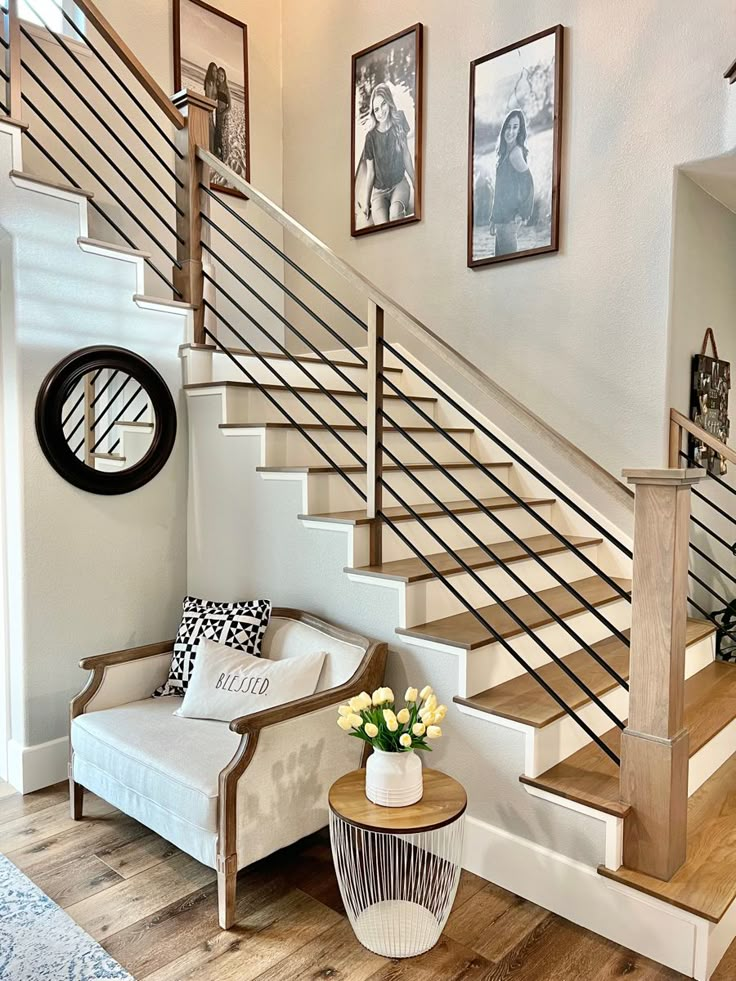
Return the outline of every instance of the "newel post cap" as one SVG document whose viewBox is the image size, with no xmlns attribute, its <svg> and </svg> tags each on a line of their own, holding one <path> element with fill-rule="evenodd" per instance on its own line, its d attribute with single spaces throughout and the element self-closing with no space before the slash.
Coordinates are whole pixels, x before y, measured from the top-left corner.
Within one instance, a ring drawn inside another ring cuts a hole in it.
<svg viewBox="0 0 736 981">
<path fill-rule="evenodd" d="M 212 113 L 217 107 L 217 103 L 203 94 L 191 89 L 186 88 L 181 90 L 173 95 L 171 99 L 174 106 L 185 115 L 187 110 L 191 107 L 196 107 Z"/>
<path fill-rule="evenodd" d="M 706 476 L 705 470 L 701 468 L 642 468 L 640 469 L 623 469 L 622 474 L 629 484 L 638 485 L 659 485 L 675 487 L 681 487 L 690 486 L 698 482 Z"/>
</svg>

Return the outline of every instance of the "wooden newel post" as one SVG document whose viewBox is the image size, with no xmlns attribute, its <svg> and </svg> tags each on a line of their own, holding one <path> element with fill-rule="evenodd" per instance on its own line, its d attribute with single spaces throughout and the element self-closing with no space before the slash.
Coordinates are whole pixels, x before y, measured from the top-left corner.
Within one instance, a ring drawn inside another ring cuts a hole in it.
<svg viewBox="0 0 736 981">
<path fill-rule="evenodd" d="M 4 15 L 5 21 L 5 30 L 4 35 L 8 43 L 5 60 L 5 72 L 9 80 L 8 102 L 7 106 L 10 118 L 20 121 L 22 110 L 21 87 L 21 38 L 19 14 L 19 0 L 8 0 L 4 5 L 8 12 Z"/>
<path fill-rule="evenodd" d="M 684 696 L 687 602 L 688 547 L 691 486 L 705 474 L 699 469 L 657 470 L 624 470 L 624 477 L 636 487 L 631 629 L 629 719 L 621 741 L 621 799 L 633 808 L 624 822 L 623 861 L 626 867 L 668 881 L 686 858 L 689 742 L 684 723 Z"/>
<path fill-rule="evenodd" d="M 383 500 L 382 469 L 383 452 L 381 446 L 383 439 L 383 382 L 382 377 L 384 361 L 383 335 L 384 327 L 384 310 L 374 302 L 370 300 L 368 316 L 367 395 L 367 444 L 366 451 L 367 473 L 367 516 L 370 520 L 369 565 L 379 565 L 382 561 L 382 521 L 377 515 L 381 509 Z"/>
<path fill-rule="evenodd" d="M 201 192 L 199 183 L 209 186 L 209 170 L 196 155 L 197 145 L 207 149 L 210 144 L 210 119 L 217 105 L 214 101 L 187 89 L 173 95 L 172 102 L 185 118 L 186 126 L 176 132 L 176 144 L 183 157 L 176 157 L 176 174 L 184 187 L 177 186 L 176 201 L 183 214 L 177 214 L 177 233 L 182 241 L 177 241 L 177 257 L 182 269 L 174 267 L 173 280 L 183 299 L 194 307 L 194 343 L 205 343 L 204 325 L 205 315 L 203 300 L 202 240 L 204 234 L 201 212 L 208 213 L 208 197 Z"/>
</svg>

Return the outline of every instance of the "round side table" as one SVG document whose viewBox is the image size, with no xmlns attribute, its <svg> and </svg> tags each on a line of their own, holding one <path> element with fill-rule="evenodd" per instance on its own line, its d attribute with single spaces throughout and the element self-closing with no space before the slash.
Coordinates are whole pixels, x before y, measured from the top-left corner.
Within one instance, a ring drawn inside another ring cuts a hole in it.
<svg viewBox="0 0 736 981">
<path fill-rule="evenodd" d="M 358 940 L 371 951 L 392 958 L 413 957 L 425 952 L 437 943 L 450 913 L 459 883 L 464 821 L 467 800 L 464 788 L 452 778 L 438 771 L 424 769 L 424 795 L 417 804 L 394 808 L 373 804 L 365 797 L 365 769 L 360 769 L 347 774 L 334 783 L 329 793 L 331 845 L 340 892 L 350 922 Z"/>
</svg>

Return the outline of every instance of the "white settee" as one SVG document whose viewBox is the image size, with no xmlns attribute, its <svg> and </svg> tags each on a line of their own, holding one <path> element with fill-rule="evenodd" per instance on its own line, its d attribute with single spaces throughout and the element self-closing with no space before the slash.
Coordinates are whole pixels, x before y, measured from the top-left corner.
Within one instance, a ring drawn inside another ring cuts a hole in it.
<svg viewBox="0 0 736 981">
<path fill-rule="evenodd" d="M 72 818 L 81 819 L 85 787 L 218 872 L 219 925 L 227 929 L 233 922 L 237 870 L 323 827 L 328 822 L 327 793 L 333 781 L 361 764 L 363 742 L 347 737 L 336 725 L 336 706 L 363 690 L 371 691 L 382 683 L 387 645 L 371 642 L 297 610 L 274 609 L 262 646 L 262 656 L 279 660 L 311 651 L 327 651 L 316 694 L 225 723 L 175 717 L 181 698 L 150 698 L 151 692 L 167 678 L 173 641 L 82 659 L 80 667 L 93 671 L 85 688 L 71 703 L 70 791 Z"/>
</svg>

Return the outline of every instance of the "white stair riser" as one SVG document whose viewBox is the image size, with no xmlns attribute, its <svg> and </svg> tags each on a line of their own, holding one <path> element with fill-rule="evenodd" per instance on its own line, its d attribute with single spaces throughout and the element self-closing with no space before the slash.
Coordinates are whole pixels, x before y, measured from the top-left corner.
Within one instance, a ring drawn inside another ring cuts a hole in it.
<svg viewBox="0 0 736 981">
<path fill-rule="evenodd" d="M 134 427 L 118 426 L 116 432 L 121 441 L 115 452 L 123 455 L 126 460 L 126 469 L 136 464 L 143 458 L 150 448 L 153 440 L 153 433 Z"/>
<path fill-rule="evenodd" d="M 455 597 L 443 583 L 435 578 L 431 580 L 408 585 L 406 592 L 406 623 L 399 626 L 410 626 L 468 611 L 467 606 Z M 508 567 L 528 588 L 523 588 L 504 570 L 496 566 L 474 571 L 476 576 L 503 601 L 523 595 L 528 591 L 534 592 L 560 585 L 535 559 L 529 558 L 512 564 Z M 450 577 L 449 582 L 475 610 L 494 602 L 488 591 L 469 574 L 464 572 Z M 567 582 L 581 577 L 581 562 L 566 551 L 544 557 L 544 562 Z M 595 546 L 585 550 L 589 556 L 595 557 Z"/>
<path fill-rule="evenodd" d="M 424 520 L 433 533 L 439 537 L 440 541 L 415 520 L 398 522 L 396 528 L 410 540 L 415 549 L 410 548 L 390 527 L 383 527 L 383 561 L 416 556 L 415 548 L 423 556 L 442 551 L 444 545 L 454 549 L 470 547 L 475 544 L 468 536 L 467 532 L 452 518 L 444 516 Z M 465 528 L 470 529 L 485 543 L 507 540 L 507 536 L 483 513 L 476 511 L 456 516 Z M 539 523 L 521 507 L 512 507 L 498 512 L 506 526 L 519 537 L 526 538 L 539 533 Z M 548 519 L 551 511 L 551 505 L 542 505 L 532 510 Z"/>
<path fill-rule="evenodd" d="M 308 526 L 317 529 L 337 530 L 349 527 L 353 530 L 353 553 L 347 564 L 352 568 L 369 565 L 369 526 L 366 522 L 355 526 L 323 521 L 318 514 L 303 519 Z M 446 516 L 426 519 L 431 528 L 452 548 L 467 547 L 469 543 L 466 535 L 458 529 L 454 522 Z M 397 527 L 416 547 L 423 556 L 439 549 L 436 542 L 412 520 L 397 521 Z M 410 557 L 416 557 L 416 553 L 407 546 L 388 528 L 383 529 L 383 560 L 388 561 Z M 518 507 L 504 511 L 505 519 L 520 537 L 528 537 L 537 523 Z M 479 525 L 479 517 L 487 524 L 489 519 L 475 513 L 461 516 L 470 525 Z M 534 509 L 549 517 L 550 505 Z M 485 535 L 489 534 L 487 527 L 483 524 L 479 530 Z"/>
<path fill-rule="evenodd" d="M 347 367 L 343 365 L 335 366 L 328 363 L 301 362 L 297 364 L 286 359 L 265 357 L 266 365 L 256 357 L 235 356 L 237 360 L 252 379 L 264 384 L 282 384 L 277 375 L 290 385 L 314 387 L 317 382 L 329 388 L 354 391 L 347 379 L 353 382 L 362 392 L 366 390 L 367 370 L 361 366 Z M 250 380 L 228 356 L 214 352 L 212 364 L 212 380 L 250 381 Z M 402 375 L 392 373 L 390 377 L 392 382 L 398 386 Z"/>
<path fill-rule="evenodd" d="M 445 584 L 436 578 L 408 584 L 381 578 L 351 574 L 351 579 L 358 582 L 366 582 L 378 588 L 396 589 L 402 594 L 401 613 L 399 627 L 403 628 L 467 611 L 467 606 L 456 597 Z M 448 577 L 449 585 L 460 593 L 464 600 L 476 609 L 491 604 L 494 600 L 484 585 L 501 599 L 506 600 L 523 594 L 527 591 L 513 580 L 510 575 L 497 565 L 486 568 L 473 570 L 482 583 L 477 583 L 469 573 L 461 572 Z M 509 567 L 530 590 L 535 591 L 557 585 L 552 575 L 540 566 L 534 558 L 513 562 Z M 579 561 L 565 552 L 545 556 L 545 562 L 565 580 L 579 576 Z M 595 545 L 586 550 L 588 555 L 595 556 Z"/>
<path fill-rule="evenodd" d="M 318 473 L 308 475 L 308 497 L 310 513 L 324 513 L 364 507 L 362 499 L 339 473 Z M 506 493 L 476 468 L 450 471 L 468 492 L 481 499 Z M 443 502 L 463 499 L 466 495 L 437 470 L 416 470 L 413 475 Z M 418 486 L 412 478 L 402 471 L 392 471 L 384 474 L 387 482 L 400 498 L 412 505 L 431 501 L 429 493 Z M 505 484 L 513 489 L 513 482 L 510 478 L 510 466 L 493 470 Z M 366 486 L 366 473 L 351 473 L 350 478 L 364 491 Z M 390 506 L 399 502 L 386 487 L 384 493 L 384 503 Z"/>
<path fill-rule="evenodd" d="M 525 673 L 525 669 L 502 644 L 495 642 L 475 650 L 462 652 L 460 664 L 459 694 L 463 697 L 469 697 Z M 593 614 L 586 610 L 574 616 L 566 618 L 565 622 L 576 636 L 557 623 L 551 623 L 535 629 L 535 635 L 556 654 L 561 657 L 580 649 L 580 640 L 591 645 L 610 636 L 610 629 Z M 549 661 L 548 656 L 537 642 L 526 634 L 521 634 L 508 640 L 509 645 L 530 666 L 535 668 Z M 617 629 L 628 629 L 631 621 L 631 605 L 622 599 L 598 608 L 603 617 Z"/>
<path fill-rule="evenodd" d="M 528 776 L 537 776 L 577 751 L 591 741 L 586 732 L 570 716 L 566 715 L 542 729 L 532 729 L 533 757 L 536 762 L 536 770 Z M 713 638 L 705 638 L 687 649 L 685 667 L 685 678 L 691 677 L 713 660 Z M 598 736 L 613 727 L 610 718 L 596 705 L 589 703 L 578 711 L 579 716 Z M 601 701 L 622 721 L 628 717 L 628 693 L 618 685 L 601 697 Z M 711 769 L 698 785 L 714 772 L 725 760 L 719 752 L 707 754 L 708 759 L 704 758 L 705 748 L 697 754 L 706 768 L 710 765 Z M 730 748 L 728 756 L 736 749 L 736 730 L 727 741 Z M 691 758 L 691 774 L 693 769 L 693 762 Z"/>
<path fill-rule="evenodd" d="M 296 429 L 289 428 L 281 430 L 268 430 L 266 439 L 265 466 L 309 466 L 330 465 L 330 461 L 337 465 L 355 465 L 359 463 L 331 433 L 321 430 L 307 430 L 308 435 L 328 455 L 329 461 Z M 407 445 L 406 441 L 398 432 L 387 432 L 384 437 L 385 445 L 405 463 L 425 462 L 418 451 Z M 435 432 L 413 434 L 421 444 L 437 458 L 437 454 L 448 453 L 442 435 Z M 344 431 L 339 434 L 345 442 L 357 452 L 364 463 L 366 454 L 366 436 L 358 431 Z M 460 454 L 452 450 L 452 455 L 443 456 L 444 461 L 461 460 Z M 466 433 L 460 437 L 467 449 L 470 444 L 472 434 Z"/>
<path fill-rule="evenodd" d="M 246 389 L 229 386 L 226 390 L 226 413 L 229 422 L 257 423 L 279 423 L 291 420 L 302 423 L 345 425 L 355 425 L 354 419 L 364 425 L 367 414 L 367 403 L 362 399 L 349 393 L 335 395 L 333 399 L 316 389 L 312 392 L 295 393 L 287 390 L 269 390 L 268 395 L 256 389 Z M 400 425 L 417 425 L 417 415 L 410 406 L 400 401 L 391 400 L 387 407 L 393 419 Z M 431 418 L 434 412 L 434 403 L 422 403 L 423 408 Z"/>
</svg>

